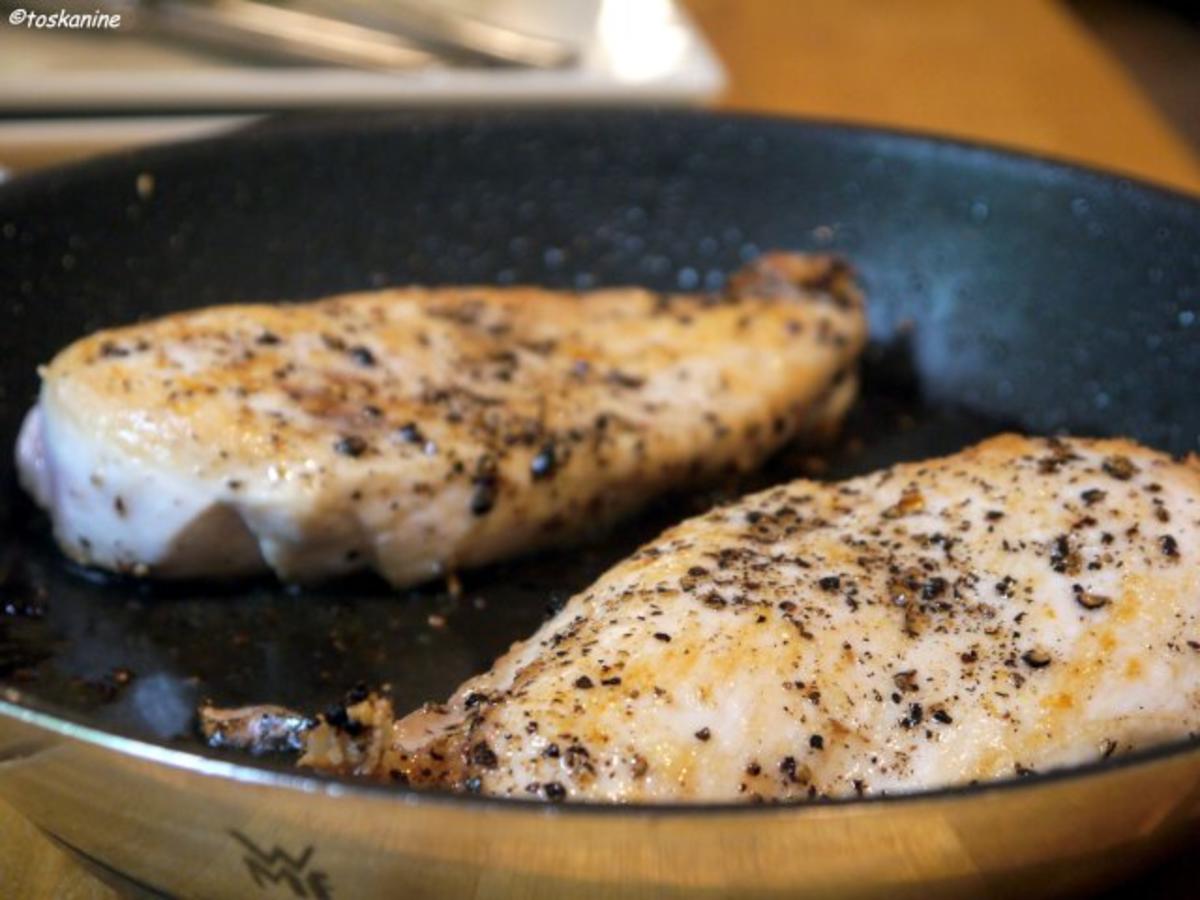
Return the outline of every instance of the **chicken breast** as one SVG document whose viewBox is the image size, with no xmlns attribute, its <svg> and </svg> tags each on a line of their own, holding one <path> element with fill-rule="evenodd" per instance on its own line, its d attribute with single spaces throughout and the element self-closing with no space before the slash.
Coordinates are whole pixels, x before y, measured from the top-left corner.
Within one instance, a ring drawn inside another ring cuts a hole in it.
<svg viewBox="0 0 1200 900">
<path fill-rule="evenodd" d="M 62 550 L 82 563 L 122 572 L 162 577 L 233 576 L 272 570 L 282 579 L 305 581 L 371 568 L 398 586 L 578 537 L 673 486 L 755 466 L 797 434 L 818 434 L 835 426 L 855 394 L 854 364 L 867 333 L 862 300 L 846 265 L 830 257 L 771 254 L 733 277 L 722 295 L 665 295 L 634 288 L 575 293 L 523 288 L 408 288 L 349 295 L 306 304 L 221 306 L 94 334 L 68 347 L 44 369 L 41 395 L 21 434 L 17 457 L 24 485 L 49 512 Z"/>
<path fill-rule="evenodd" d="M 904 792 L 1025 774 L 1078 764 L 1200 732 L 1200 458 L 1179 461 L 1123 440 L 1033 439 L 1007 434 L 945 459 L 902 465 L 836 485 L 797 480 L 681 523 L 614 568 L 449 701 L 395 720 L 386 701 L 361 693 L 302 733 L 306 765 L 411 784 L 526 798 L 615 802 L 754 801 Z M 222 727 L 238 720 L 209 710 L 207 728 L 240 743 Z"/>
</svg>

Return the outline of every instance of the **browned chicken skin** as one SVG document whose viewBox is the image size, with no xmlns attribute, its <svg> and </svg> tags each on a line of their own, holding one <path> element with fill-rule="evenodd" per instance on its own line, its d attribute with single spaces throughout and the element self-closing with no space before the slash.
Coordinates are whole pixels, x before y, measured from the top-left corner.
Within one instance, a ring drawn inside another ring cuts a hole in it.
<svg viewBox="0 0 1200 900">
<path fill-rule="evenodd" d="M 299 731 L 306 766 L 400 783 L 536 799 L 641 802 L 776 800 L 910 791 L 1044 771 L 1200 733 L 1200 458 L 1179 461 L 1124 440 L 1035 439 L 1006 434 L 950 457 L 901 465 L 835 485 L 796 480 L 680 523 L 612 569 L 482 675 L 465 683 L 450 701 L 395 718 L 386 700 L 362 693 L 314 728 Z M 237 716 L 209 710 L 205 725 L 212 735 Z"/>
<path fill-rule="evenodd" d="M 309 580 L 370 568 L 399 586 L 573 538 L 628 512 L 659 492 L 696 480 L 753 468 L 784 441 L 834 428 L 855 394 L 854 365 L 867 337 L 862 300 L 848 268 L 835 258 L 780 253 L 765 256 L 740 273 L 722 294 L 657 294 L 636 287 L 577 292 L 485 287 L 389 289 L 301 304 L 216 307 L 97 333 L 63 350 L 44 371 L 41 397 L 23 432 L 19 456 L 24 484 L 50 512 L 59 544 L 76 560 L 110 569 L 160 577 L 240 575 L 270 569 L 287 580 Z"/>
</svg>

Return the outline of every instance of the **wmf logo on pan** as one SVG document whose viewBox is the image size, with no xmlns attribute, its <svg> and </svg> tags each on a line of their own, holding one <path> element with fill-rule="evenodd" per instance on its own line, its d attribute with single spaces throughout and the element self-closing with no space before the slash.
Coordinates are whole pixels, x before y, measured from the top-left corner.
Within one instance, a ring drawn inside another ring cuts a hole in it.
<svg viewBox="0 0 1200 900">
<path fill-rule="evenodd" d="M 250 875 L 260 890 L 269 890 L 275 887 L 286 886 L 295 897 L 317 900 L 332 900 L 333 894 L 327 873 L 309 866 L 316 850 L 311 844 L 296 856 L 275 845 L 266 851 L 237 830 L 230 830 L 230 834 L 246 851 L 243 858 Z"/>
</svg>

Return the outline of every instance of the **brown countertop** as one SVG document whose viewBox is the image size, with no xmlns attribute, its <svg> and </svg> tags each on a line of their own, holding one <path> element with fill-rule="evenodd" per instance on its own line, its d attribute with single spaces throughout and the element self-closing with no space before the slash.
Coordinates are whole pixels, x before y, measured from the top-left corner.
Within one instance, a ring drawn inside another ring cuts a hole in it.
<svg viewBox="0 0 1200 900">
<path fill-rule="evenodd" d="M 1130 174 L 1181 190 L 1200 193 L 1200 155 L 1168 120 L 1108 48 L 1065 3 L 1044 0 L 920 0 L 901 4 L 884 0 L 841 0 L 837 3 L 793 2 L 786 0 L 684 0 L 729 70 L 730 86 L 719 105 L 725 108 L 828 118 L 932 132 L 1007 146 Z"/>
</svg>

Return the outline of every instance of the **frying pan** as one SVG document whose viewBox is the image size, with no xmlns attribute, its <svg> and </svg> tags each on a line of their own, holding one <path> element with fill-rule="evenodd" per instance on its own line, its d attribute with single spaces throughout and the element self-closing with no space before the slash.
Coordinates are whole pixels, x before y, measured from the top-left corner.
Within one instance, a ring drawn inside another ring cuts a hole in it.
<svg viewBox="0 0 1200 900">
<path fill-rule="evenodd" d="M 71 340 L 101 326 L 222 301 L 309 297 L 390 283 L 530 282 L 568 289 L 637 282 L 657 289 L 714 287 L 740 262 L 772 247 L 831 250 L 851 257 L 869 291 L 874 342 L 865 364 L 864 396 L 825 472 L 832 478 L 958 448 L 998 429 L 1128 435 L 1173 453 L 1200 449 L 1200 204 L 1116 177 L 971 145 L 823 124 L 678 113 L 301 116 L 215 140 L 122 155 L 18 180 L 0 191 L 0 262 L 6 314 L 0 333 L 0 445 L 9 447 L 36 389 L 35 367 Z M 561 807 L 387 789 L 300 773 L 285 760 L 224 755 L 203 748 L 193 726 L 196 703 L 277 701 L 314 711 L 357 683 L 390 684 L 400 709 L 443 696 L 540 623 L 550 608 L 664 525 L 703 507 L 710 495 L 675 495 L 597 546 L 470 572 L 458 598 L 435 586 L 397 593 L 367 578 L 299 591 L 271 583 L 152 585 L 101 577 L 65 563 L 5 464 L 0 485 L 0 792 L 39 827 L 108 875 L 149 895 L 394 896 L 864 896 L 1045 895 L 1106 883 L 1166 850 L 1200 820 L 1200 742 L 1189 742 L 1064 773 L 903 797 L 779 806 Z M 798 454 L 785 451 L 758 481 L 797 475 Z"/>
</svg>

